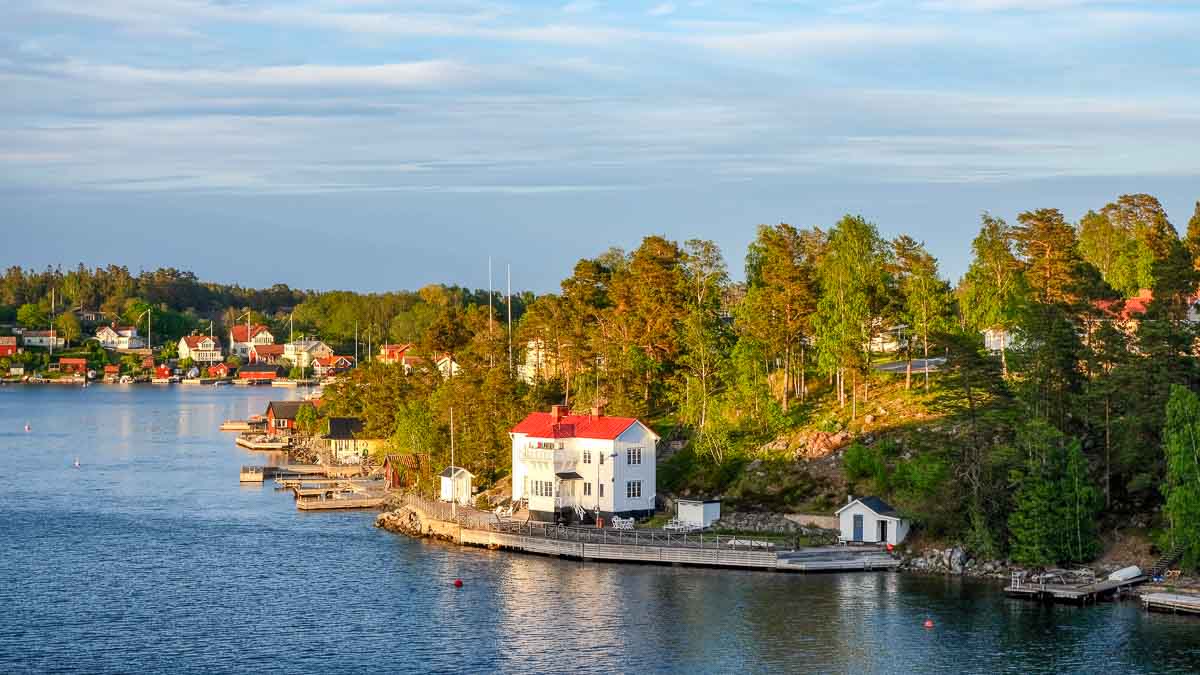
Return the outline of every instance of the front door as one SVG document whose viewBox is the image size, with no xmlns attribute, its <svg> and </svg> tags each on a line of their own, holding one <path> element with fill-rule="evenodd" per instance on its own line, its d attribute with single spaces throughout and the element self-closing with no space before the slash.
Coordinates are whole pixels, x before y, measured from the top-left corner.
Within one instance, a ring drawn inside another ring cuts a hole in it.
<svg viewBox="0 0 1200 675">
<path fill-rule="evenodd" d="M 863 541 L 863 514 L 855 514 L 853 517 L 853 541 Z"/>
<path fill-rule="evenodd" d="M 888 522 L 884 520 L 878 521 L 879 527 L 879 543 L 888 543 Z"/>
</svg>

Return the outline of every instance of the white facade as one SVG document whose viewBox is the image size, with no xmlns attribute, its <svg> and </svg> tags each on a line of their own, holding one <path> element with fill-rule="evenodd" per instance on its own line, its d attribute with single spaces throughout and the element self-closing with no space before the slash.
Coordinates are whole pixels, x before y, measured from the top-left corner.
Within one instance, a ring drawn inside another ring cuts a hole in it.
<svg viewBox="0 0 1200 675">
<path fill-rule="evenodd" d="M 456 501 L 460 504 L 467 505 L 471 504 L 472 483 L 473 475 L 465 469 L 457 467 L 450 467 L 443 471 L 440 477 L 440 500 L 447 502 Z"/>
<path fill-rule="evenodd" d="M 97 330 L 96 337 L 103 348 L 110 349 L 126 350 L 139 349 L 145 346 L 139 335 L 136 326 L 104 326 Z"/>
<path fill-rule="evenodd" d="M 905 540 L 909 530 L 909 522 L 892 512 L 879 513 L 857 498 L 836 512 L 839 522 L 840 536 L 847 541 L 896 545 Z"/>
<path fill-rule="evenodd" d="M 199 341 L 193 337 L 185 337 L 180 339 L 177 352 L 180 359 L 190 358 L 197 363 L 211 364 L 221 362 L 223 358 L 220 344 L 216 339 L 206 336 L 200 336 Z"/>
<path fill-rule="evenodd" d="M 65 347 L 65 339 L 54 334 L 48 331 L 26 331 L 22 336 L 22 344 L 26 346 L 32 346 L 59 349 Z"/>
<path fill-rule="evenodd" d="M 720 500 L 677 500 L 677 519 L 690 525 L 703 528 L 709 527 L 720 518 Z"/>
<path fill-rule="evenodd" d="M 448 356 L 443 356 L 436 360 L 435 364 L 442 377 L 448 379 L 458 374 L 460 370 L 459 364 Z"/>
<path fill-rule="evenodd" d="M 513 499 L 528 498 L 530 513 L 553 514 L 567 508 L 605 514 L 654 511 L 656 495 L 656 447 L 659 437 L 641 422 L 633 420 L 631 425 L 613 439 L 581 438 L 540 438 L 521 433 L 512 433 Z"/>
<path fill-rule="evenodd" d="M 284 344 L 283 358 L 293 365 L 304 369 L 310 367 L 315 359 L 328 357 L 333 355 L 333 350 L 323 342 L 318 340 L 302 340 Z"/>
</svg>

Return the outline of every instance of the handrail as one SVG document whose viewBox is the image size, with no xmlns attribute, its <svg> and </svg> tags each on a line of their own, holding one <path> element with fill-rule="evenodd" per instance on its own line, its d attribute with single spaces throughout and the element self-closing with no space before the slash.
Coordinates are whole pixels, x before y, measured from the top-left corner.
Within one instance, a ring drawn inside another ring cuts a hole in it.
<svg viewBox="0 0 1200 675">
<path fill-rule="evenodd" d="M 580 528 L 533 521 L 521 522 L 490 522 L 488 529 L 508 534 L 582 543 L 705 549 L 777 551 L 788 546 L 788 541 L 776 541 L 776 537 L 744 535 L 725 535 L 706 533 L 681 533 L 653 530 L 616 530 L 608 528 Z"/>
</svg>

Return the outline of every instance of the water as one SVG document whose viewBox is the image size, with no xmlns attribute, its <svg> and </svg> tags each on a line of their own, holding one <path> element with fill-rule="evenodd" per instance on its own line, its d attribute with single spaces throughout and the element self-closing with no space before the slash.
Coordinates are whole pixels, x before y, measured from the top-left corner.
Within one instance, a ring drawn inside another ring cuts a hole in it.
<svg viewBox="0 0 1200 675">
<path fill-rule="evenodd" d="M 1200 619 L 1143 613 L 1134 602 L 1078 608 L 1006 600 L 995 585 L 884 573 L 800 575 L 579 562 L 457 548 L 376 531 L 372 513 L 298 513 L 290 496 L 267 487 L 239 487 L 238 467 L 257 460 L 215 429 L 223 419 L 261 412 L 270 398 L 287 398 L 296 392 L 276 389 L 93 386 L 0 387 L 0 446 L 5 482 L 0 494 L 0 672 L 544 672 L 924 672 L 1045 673 L 1196 672 L 1200 669 Z"/>
</svg>

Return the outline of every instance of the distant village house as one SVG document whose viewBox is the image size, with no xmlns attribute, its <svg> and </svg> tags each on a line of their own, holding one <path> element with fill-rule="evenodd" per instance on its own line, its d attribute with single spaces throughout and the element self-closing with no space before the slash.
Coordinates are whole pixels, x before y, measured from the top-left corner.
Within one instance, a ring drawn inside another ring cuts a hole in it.
<svg viewBox="0 0 1200 675">
<path fill-rule="evenodd" d="M 179 359 L 190 359 L 199 364 L 217 363 L 223 360 L 221 344 L 218 338 L 205 335 L 193 335 L 180 338 L 177 351 Z"/>
<path fill-rule="evenodd" d="M 275 337 L 264 324 L 236 324 L 231 327 L 229 337 L 231 354 L 244 358 L 248 358 L 251 347 L 258 345 L 270 345 L 275 343 Z"/>
<path fill-rule="evenodd" d="M 127 350 L 140 349 L 145 346 L 139 335 L 137 326 L 121 326 L 114 324 L 103 326 L 96 331 L 96 338 L 103 348 L 118 350 Z"/>
</svg>

